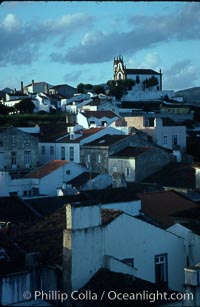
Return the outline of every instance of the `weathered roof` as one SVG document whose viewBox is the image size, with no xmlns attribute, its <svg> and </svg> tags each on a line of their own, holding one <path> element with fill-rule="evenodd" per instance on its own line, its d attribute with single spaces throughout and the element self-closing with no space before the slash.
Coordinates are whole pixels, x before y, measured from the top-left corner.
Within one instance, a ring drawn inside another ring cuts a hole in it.
<svg viewBox="0 0 200 307">
<path fill-rule="evenodd" d="M 125 73 L 128 74 L 136 74 L 140 75 L 138 74 L 151 75 L 156 75 L 154 74 L 159 75 L 161 74 L 151 69 L 125 69 Z"/>
<path fill-rule="evenodd" d="M 87 146 L 108 146 L 113 144 L 130 137 L 131 136 L 123 135 L 113 135 L 107 134 L 91 142 L 87 143 L 83 145 L 84 147 Z"/>
<path fill-rule="evenodd" d="M 30 224 L 39 219 L 38 214 L 35 213 L 30 206 L 23 202 L 20 198 L 13 196 L 11 197 L 0 197 L 0 221 L 10 222 L 16 224 Z"/>
<path fill-rule="evenodd" d="M 100 174 L 97 173 L 86 172 L 82 173 L 82 174 L 67 182 L 67 184 L 71 184 L 73 188 L 74 187 L 79 188 L 89 181 L 90 180 L 94 178 Z"/>
<path fill-rule="evenodd" d="M 46 176 L 51 173 L 53 172 L 64 165 L 68 163 L 68 161 L 64 160 L 53 160 L 40 167 L 34 171 L 29 173 L 24 176 L 24 178 L 32 178 L 39 179 Z"/>
<path fill-rule="evenodd" d="M 174 214 L 183 210 L 197 207 L 197 205 L 193 202 L 180 195 L 180 194 L 172 190 L 170 191 L 165 191 L 146 193 L 140 193 L 136 195 L 141 199 L 141 210 L 147 217 L 151 218 L 160 224 L 161 227 L 166 228 L 170 227 L 174 224 L 174 220 L 172 216 Z"/>
<path fill-rule="evenodd" d="M 126 157 L 124 158 L 132 157 L 136 157 L 141 154 L 142 154 L 147 151 L 151 149 L 152 147 L 147 146 L 145 147 L 144 147 L 131 146 L 127 147 L 119 152 L 116 153 L 111 156 L 111 158 L 114 157 L 118 158 L 119 157 Z"/>
<path fill-rule="evenodd" d="M 196 183 L 195 170 L 191 164 L 171 162 L 159 171 L 149 177 L 145 179 L 145 182 L 154 183 L 158 183 L 163 186 L 173 188 L 184 188 L 188 189 L 189 188 L 193 189 L 196 187 Z"/>
<path fill-rule="evenodd" d="M 85 111 L 81 113 L 85 116 L 85 117 L 89 119 L 89 118 L 93 117 L 97 118 L 101 118 L 105 117 L 110 118 L 119 117 L 118 115 L 111 111 L 106 110 L 104 111 Z"/>
<path fill-rule="evenodd" d="M 43 142 L 51 142 L 56 140 L 56 139 L 65 135 L 68 133 L 67 130 L 67 126 L 71 126 L 73 125 L 68 125 L 64 123 L 54 123 L 53 126 L 51 122 L 50 124 L 40 124 L 40 141 Z"/>
<path fill-rule="evenodd" d="M 121 215 L 122 213 L 123 215 L 123 211 L 119 210 L 109 209 L 102 209 L 101 211 L 102 225 L 106 225 L 110 223 L 115 219 Z"/>
<path fill-rule="evenodd" d="M 69 134 L 65 137 L 64 137 L 58 141 L 56 142 L 61 143 L 78 143 L 82 140 L 90 136 L 91 135 L 96 133 L 106 128 L 104 127 L 101 127 L 97 128 L 91 128 L 82 130 L 77 132 L 77 134 L 82 134 L 78 137 L 76 137 L 73 139 L 72 140 Z M 76 133 L 75 134 L 76 136 Z"/>
<path fill-rule="evenodd" d="M 161 296 L 157 296 L 156 293 L 166 293 L 169 298 L 172 292 L 164 286 L 159 285 L 148 281 L 137 278 L 135 278 L 131 275 L 111 271 L 107 269 L 101 268 L 87 283 L 85 286 L 79 289 L 79 293 L 83 293 L 88 290 L 92 293 L 96 293 L 98 298 L 95 302 L 91 300 L 87 300 L 87 306 L 115 306 L 119 307 L 124 306 L 147 306 L 145 307 L 154 306 L 159 306 L 167 302 Z M 158 298 L 154 303 L 148 299 L 138 299 L 116 300 L 108 300 L 108 293 L 111 291 L 118 294 L 119 293 L 126 294 L 124 293 L 134 294 L 135 297 L 141 297 L 137 294 L 148 293 Z M 102 296 L 102 291 L 105 291 L 103 298 L 100 300 Z"/>
</svg>

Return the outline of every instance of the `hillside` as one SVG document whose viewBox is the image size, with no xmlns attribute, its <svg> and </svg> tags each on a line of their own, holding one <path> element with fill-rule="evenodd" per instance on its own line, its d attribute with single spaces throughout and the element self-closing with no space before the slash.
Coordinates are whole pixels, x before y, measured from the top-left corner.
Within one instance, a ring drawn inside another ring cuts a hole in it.
<svg viewBox="0 0 200 307">
<path fill-rule="evenodd" d="M 199 105 L 200 105 L 200 87 L 193 87 L 195 88 L 184 89 L 186 90 L 181 90 L 175 93 L 176 98 L 178 96 L 184 97 L 183 98 L 184 100 L 182 101 L 189 103 L 193 103 Z"/>
</svg>

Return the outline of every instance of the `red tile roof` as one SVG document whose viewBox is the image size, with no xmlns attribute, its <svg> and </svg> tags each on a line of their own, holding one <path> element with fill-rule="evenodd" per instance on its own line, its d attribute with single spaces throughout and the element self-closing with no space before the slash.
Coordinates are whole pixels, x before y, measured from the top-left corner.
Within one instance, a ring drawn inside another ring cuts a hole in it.
<svg viewBox="0 0 200 307">
<path fill-rule="evenodd" d="M 170 227 L 174 224 L 174 220 L 172 216 L 172 214 L 176 213 L 183 210 L 193 208 L 198 206 L 193 202 L 180 195 L 180 194 L 172 190 L 168 191 L 155 192 L 145 193 L 141 193 L 136 195 L 141 199 L 141 210 L 146 216 L 160 224 L 161 227 L 166 228 Z"/>
<path fill-rule="evenodd" d="M 56 170 L 61 167 L 67 163 L 69 162 L 65 160 L 53 160 L 40 167 L 36 170 L 24 176 L 24 178 L 30 178 L 39 179 L 46 176 Z"/>
</svg>

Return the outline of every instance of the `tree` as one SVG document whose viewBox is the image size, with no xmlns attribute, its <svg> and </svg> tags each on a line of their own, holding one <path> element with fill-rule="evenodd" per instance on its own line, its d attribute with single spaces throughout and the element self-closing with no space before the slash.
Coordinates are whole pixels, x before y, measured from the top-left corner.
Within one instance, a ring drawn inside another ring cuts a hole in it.
<svg viewBox="0 0 200 307">
<path fill-rule="evenodd" d="M 10 108 L 2 104 L 0 104 L 0 114 L 6 115 L 7 114 L 10 112 Z"/>
<path fill-rule="evenodd" d="M 105 90 L 103 86 L 101 85 L 94 85 L 93 88 L 93 92 L 97 94 L 105 94 Z"/>
<path fill-rule="evenodd" d="M 127 91 L 127 90 L 131 90 L 132 86 L 136 85 L 135 84 L 135 82 L 131 79 L 126 79 L 124 80 L 119 80 L 115 81 L 113 80 L 109 80 L 107 83 L 109 89 L 109 93 L 111 96 L 115 96 L 117 100 L 120 100 L 122 97 Z"/>
<path fill-rule="evenodd" d="M 79 93 L 85 93 L 89 91 L 93 91 L 93 87 L 95 87 L 91 84 L 85 84 L 81 83 L 77 85 L 77 89 Z"/>
<path fill-rule="evenodd" d="M 35 107 L 34 103 L 32 102 L 31 98 L 26 98 L 22 100 L 19 103 L 15 104 L 15 109 L 19 111 L 21 113 L 33 113 L 33 111 Z"/>
</svg>

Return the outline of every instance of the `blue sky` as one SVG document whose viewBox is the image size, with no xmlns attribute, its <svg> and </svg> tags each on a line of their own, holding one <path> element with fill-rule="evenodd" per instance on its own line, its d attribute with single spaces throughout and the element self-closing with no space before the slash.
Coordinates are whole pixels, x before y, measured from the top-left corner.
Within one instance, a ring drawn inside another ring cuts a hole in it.
<svg viewBox="0 0 200 307">
<path fill-rule="evenodd" d="M 16 2 L 8 1 L 0 4 L 0 89 L 7 87 L 20 89 L 20 82 L 23 81 L 25 85 L 30 83 L 32 79 L 36 82 L 45 81 L 53 85 L 66 83 L 76 87 L 79 82 L 97 84 L 104 83 L 113 78 L 113 58 L 122 54 L 127 68 L 148 68 L 157 70 L 162 69 L 163 75 L 163 89 L 171 89 L 176 90 L 200 86 L 200 60 L 199 56 L 200 44 L 200 3 L 192 2 L 126 2 L 104 1 L 100 2 L 68 1 L 41 1 L 37 2 L 31 1 Z"/>
</svg>

